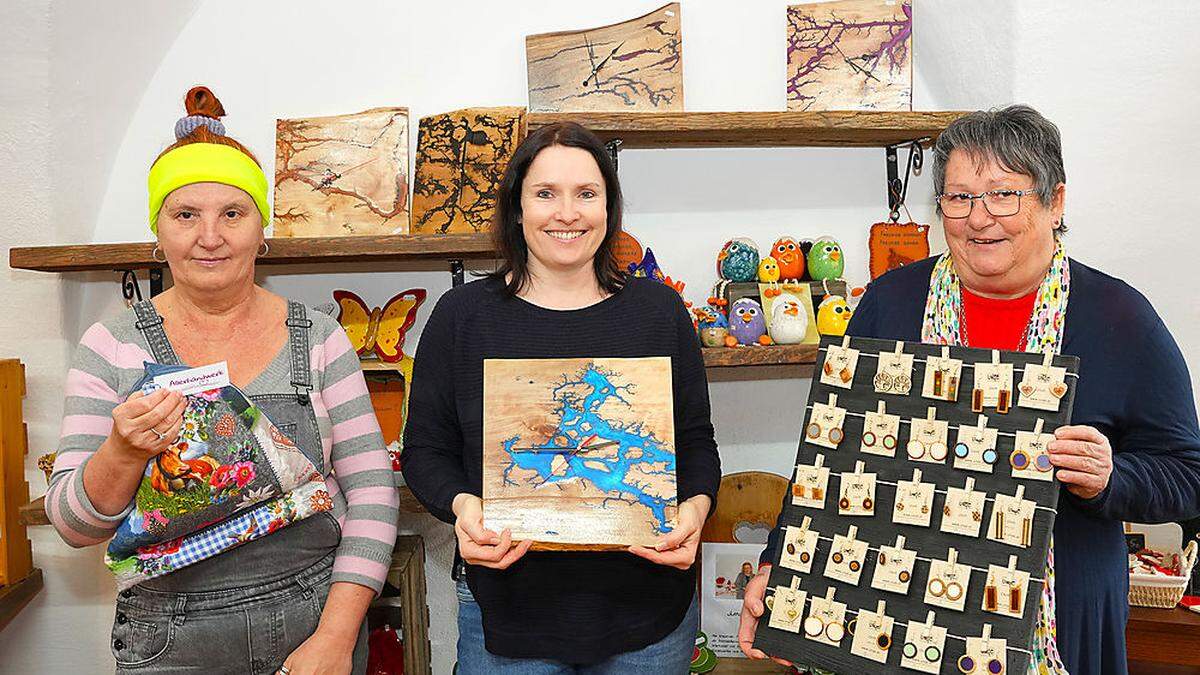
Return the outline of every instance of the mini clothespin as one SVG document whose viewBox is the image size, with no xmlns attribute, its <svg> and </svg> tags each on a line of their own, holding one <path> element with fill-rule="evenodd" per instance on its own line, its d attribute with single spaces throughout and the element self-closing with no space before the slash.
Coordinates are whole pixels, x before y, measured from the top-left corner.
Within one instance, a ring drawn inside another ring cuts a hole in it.
<svg viewBox="0 0 1200 675">
<path fill-rule="evenodd" d="M 807 515 L 803 517 L 802 522 L 799 528 L 799 532 L 803 535 L 807 532 L 811 524 L 811 517 Z"/>
<path fill-rule="evenodd" d="M 931 610 L 927 613 L 927 617 L 923 625 L 926 629 L 926 630 L 922 637 L 927 639 L 932 637 L 931 632 L 935 625 L 935 612 Z"/>
<path fill-rule="evenodd" d="M 882 399 L 877 402 L 877 413 L 881 416 L 886 414 L 886 404 Z"/>
<path fill-rule="evenodd" d="M 894 354 L 897 356 L 901 356 L 904 352 L 904 341 L 897 341 L 895 347 Z"/>
<path fill-rule="evenodd" d="M 846 537 L 850 542 L 856 541 L 856 537 L 858 528 L 854 525 L 850 525 L 848 529 Z"/>
<path fill-rule="evenodd" d="M 936 421 L 936 417 L 937 409 L 935 406 L 929 406 L 927 410 L 927 416 L 926 420 L 930 422 Z"/>
<path fill-rule="evenodd" d="M 985 644 L 991 640 L 992 626 L 990 623 L 984 623 L 981 636 L 982 640 Z"/>
<path fill-rule="evenodd" d="M 1001 355 L 999 350 L 991 350 L 992 362 L 993 365 L 997 365 L 1001 364 Z"/>
<path fill-rule="evenodd" d="M 1018 484 L 1015 495 L 1015 499 L 1019 500 L 1023 500 L 1025 489 L 1025 485 Z"/>
<path fill-rule="evenodd" d="M 1053 351 L 1046 351 L 1043 356 L 1042 366 L 1047 368 L 1051 367 L 1053 363 L 1054 355 Z"/>
<path fill-rule="evenodd" d="M 837 395 L 830 392 L 828 400 L 828 406 L 831 408 L 835 408 L 837 405 Z"/>
<path fill-rule="evenodd" d="M 975 481 L 974 477 L 966 476 L 964 490 L 968 493 L 972 492 L 975 485 Z"/>
<path fill-rule="evenodd" d="M 1033 432 L 1036 435 L 1041 435 L 1044 425 L 1044 420 L 1039 417 L 1036 421 Z"/>
<path fill-rule="evenodd" d="M 842 349 L 850 349 L 850 335 L 843 335 L 843 339 L 841 345 Z"/>
<path fill-rule="evenodd" d="M 950 350 L 949 346 L 943 346 L 941 350 L 941 359 L 950 359 Z"/>
<path fill-rule="evenodd" d="M 953 566 L 957 564 L 957 556 L 958 554 L 956 548 L 948 548 L 948 554 L 947 561 L 950 566 Z"/>
<path fill-rule="evenodd" d="M 883 600 L 878 600 L 877 605 L 876 613 L 883 617 L 886 613 L 886 602 Z"/>
<path fill-rule="evenodd" d="M 913 469 L 912 482 L 918 485 L 921 481 L 922 473 L 920 469 Z"/>
<path fill-rule="evenodd" d="M 814 459 L 814 463 L 811 467 L 818 469 L 822 468 L 823 464 L 823 460 L 824 456 L 820 454 L 817 454 Z"/>
<path fill-rule="evenodd" d="M 789 586 L 790 590 L 795 591 L 799 590 L 801 580 L 799 576 L 793 575 Z"/>
<path fill-rule="evenodd" d="M 1017 565 L 1018 555 L 1010 555 L 1009 558 L 1007 567 L 1008 571 L 1016 571 Z"/>
<path fill-rule="evenodd" d="M 865 467 L 865 461 L 856 461 L 854 470 L 853 474 L 857 476 L 863 474 Z"/>
<path fill-rule="evenodd" d="M 902 535 L 897 535 L 894 547 L 899 550 L 903 549 L 906 538 Z"/>
<path fill-rule="evenodd" d="M 981 433 L 986 430 L 986 427 L 988 419 L 986 415 L 979 415 L 977 427 Z"/>
<path fill-rule="evenodd" d="M 827 591 L 824 598 L 828 604 L 834 601 L 835 588 L 832 584 L 827 587 Z M 828 610 L 832 610 L 831 606 Z"/>
</svg>

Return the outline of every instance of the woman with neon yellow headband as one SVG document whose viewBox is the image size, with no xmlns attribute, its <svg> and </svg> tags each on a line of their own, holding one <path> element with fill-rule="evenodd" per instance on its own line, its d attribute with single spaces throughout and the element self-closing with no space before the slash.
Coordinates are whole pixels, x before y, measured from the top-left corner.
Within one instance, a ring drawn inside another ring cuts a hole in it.
<svg viewBox="0 0 1200 675">
<path fill-rule="evenodd" d="M 366 664 L 364 618 L 368 604 L 382 588 L 395 537 L 398 500 L 388 459 L 353 347 L 335 320 L 255 285 L 255 258 L 267 251 L 263 230 L 269 221 L 268 180 L 249 150 L 223 133 L 221 104 L 206 87 L 195 87 L 185 97 L 188 115 L 176 124 L 177 142 L 158 156 L 149 173 L 149 224 L 158 241 L 153 256 L 169 265 L 174 287 L 120 315 L 90 327 L 83 337 L 68 378 L 62 436 L 45 508 L 60 535 L 74 547 L 107 542 L 128 514 L 149 460 L 160 458 L 180 433 L 186 398 L 163 389 L 144 396 L 137 389 L 145 361 L 194 367 L 226 361 L 231 383 L 241 389 L 323 474 L 332 508 L 211 557 L 142 582 L 118 594 L 111 644 L 118 672 L 159 672 L 195 668 L 207 673 L 362 673 Z"/>
</svg>

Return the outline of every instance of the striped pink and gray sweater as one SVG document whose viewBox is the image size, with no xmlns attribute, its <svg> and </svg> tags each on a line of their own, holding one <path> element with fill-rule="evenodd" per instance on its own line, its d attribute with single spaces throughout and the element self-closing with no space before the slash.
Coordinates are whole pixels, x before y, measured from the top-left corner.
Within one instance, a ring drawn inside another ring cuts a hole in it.
<svg viewBox="0 0 1200 675">
<path fill-rule="evenodd" d="M 313 388 L 311 399 L 323 447 L 326 484 L 334 502 L 333 514 L 342 527 L 342 537 L 336 553 L 332 581 L 352 582 L 381 591 L 389 564 L 397 530 L 398 500 L 391 467 L 355 351 L 338 322 L 319 312 L 310 311 L 309 337 Z M 144 362 L 153 360 L 144 337 L 135 326 L 136 316 L 131 309 L 110 320 L 94 324 L 84 333 L 67 377 L 64 417 L 57 457 L 45 502 L 49 519 L 65 541 L 76 548 L 107 542 L 128 512 L 107 516 L 97 511 L 83 488 L 83 468 L 112 430 L 112 409 L 129 395 L 144 372 Z M 286 343 L 263 373 L 242 390 L 249 396 L 270 393 L 292 393 L 289 352 Z"/>
</svg>

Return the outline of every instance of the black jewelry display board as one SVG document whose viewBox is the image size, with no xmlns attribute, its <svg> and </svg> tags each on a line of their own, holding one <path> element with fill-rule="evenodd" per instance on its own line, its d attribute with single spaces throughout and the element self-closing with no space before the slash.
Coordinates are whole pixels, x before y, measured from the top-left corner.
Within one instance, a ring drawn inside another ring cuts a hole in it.
<svg viewBox="0 0 1200 675">
<path fill-rule="evenodd" d="M 754 647 L 791 662 L 847 673 L 1024 673 L 1029 664 L 1059 488 L 1047 458 L 1039 458 L 1055 429 L 1069 422 L 1077 382 L 1078 358 L 856 338 L 824 337 L 821 343 L 794 472 L 780 522 L 784 525 L 769 577 L 768 606 L 759 622 Z M 897 484 L 914 479 L 914 469 L 921 471 L 919 482 L 934 484 L 932 502 L 923 514 L 921 491 Z M 997 392 L 994 363 L 1012 364 L 1013 376 L 1007 394 Z M 898 495 L 910 518 L 929 517 L 929 526 L 893 522 Z M 892 550 L 880 561 L 881 547 L 895 547 L 898 535 L 916 558 L 908 568 L 905 554 Z M 977 536 L 942 531 L 943 520 L 979 530 Z M 882 400 L 885 415 L 899 415 L 900 426 L 888 435 L 879 412 Z M 927 398 L 926 373 L 939 384 L 943 399 Z M 904 355 L 913 356 L 908 393 L 904 392 Z M 839 426 L 829 407 L 831 393 L 845 414 Z M 886 452 L 885 439 L 892 445 L 894 457 L 864 452 L 864 433 L 874 452 Z M 825 490 L 807 479 L 828 468 Z M 961 603 L 962 611 L 925 603 L 929 600 Z M 925 423 L 931 416 L 948 427 L 938 447 L 939 425 Z M 905 569 L 910 569 L 906 592 L 895 591 Z M 970 568 L 945 569 L 952 548 L 957 562 Z M 957 378 L 943 356 L 963 362 Z M 875 474 L 874 494 L 860 488 L 869 482 L 864 474 Z M 964 493 L 969 478 L 983 499 Z M 881 600 L 892 625 L 876 616 Z M 850 368 L 846 348 L 859 351 L 856 362 Z M 873 587 L 877 574 L 892 590 Z M 1039 401 L 1058 410 L 1026 407 Z M 988 430 L 996 430 L 994 445 L 988 442 Z M 877 374 L 881 358 L 890 369 Z M 1019 439 L 1024 453 L 1013 456 Z M 1032 505 L 1011 500 L 1018 494 Z M 846 606 L 839 620 L 837 604 Z M 853 542 L 845 538 L 855 526 Z M 956 448 L 961 430 L 964 446 Z M 982 469 L 992 459 L 990 474 Z"/>
</svg>

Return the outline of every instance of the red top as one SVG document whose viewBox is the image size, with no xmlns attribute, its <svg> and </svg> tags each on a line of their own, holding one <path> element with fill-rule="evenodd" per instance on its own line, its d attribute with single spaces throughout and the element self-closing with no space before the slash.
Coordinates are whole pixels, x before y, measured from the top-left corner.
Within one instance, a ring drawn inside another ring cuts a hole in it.
<svg viewBox="0 0 1200 675">
<path fill-rule="evenodd" d="M 963 313 L 970 347 L 1007 350 L 1017 350 L 1026 332 L 1036 299 L 1037 290 L 1023 297 L 1008 299 L 996 299 L 979 296 L 962 287 Z"/>
</svg>

